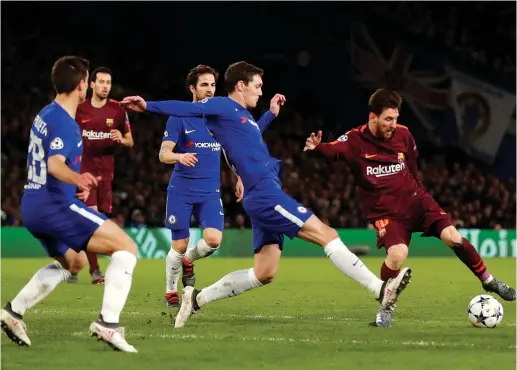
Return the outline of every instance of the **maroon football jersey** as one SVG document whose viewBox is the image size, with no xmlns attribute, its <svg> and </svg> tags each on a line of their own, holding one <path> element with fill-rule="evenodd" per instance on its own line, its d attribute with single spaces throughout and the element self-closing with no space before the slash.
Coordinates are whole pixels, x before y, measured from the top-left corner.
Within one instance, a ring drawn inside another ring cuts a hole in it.
<svg viewBox="0 0 517 370">
<path fill-rule="evenodd" d="M 131 130 L 129 121 L 125 109 L 121 106 L 115 100 L 109 99 L 103 107 L 99 108 L 93 107 L 89 98 L 85 102 L 78 106 L 76 116 L 76 120 L 80 127 L 84 146 L 81 168 L 81 172 L 89 172 L 96 176 L 101 176 L 103 180 L 112 180 L 114 171 L 114 155 L 119 144 L 111 139 L 110 135 L 110 131 L 114 129 L 119 130 L 124 135 Z"/>
<path fill-rule="evenodd" d="M 417 162 L 418 151 L 413 138 L 406 126 L 398 125 L 391 139 L 387 140 L 374 136 L 366 124 L 349 131 L 333 142 L 320 144 L 316 149 L 326 155 L 335 155 L 342 154 L 349 166 L 358 186 L 358 194 L 363 205 L 364 213 L 369 221 L 388 216 L 394 217 L 403 215 L 407 205 L 412 197 L 420 195 L 425 191 L 418 173 Z"/>
</svg>

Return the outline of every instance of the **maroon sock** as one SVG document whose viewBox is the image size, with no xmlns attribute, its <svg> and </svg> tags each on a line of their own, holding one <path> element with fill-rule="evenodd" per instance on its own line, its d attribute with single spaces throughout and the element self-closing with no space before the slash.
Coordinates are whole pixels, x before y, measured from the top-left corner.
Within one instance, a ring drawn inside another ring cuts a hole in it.
<svg viewBox="0 0 517 370">
<path fill-rule="evenodd" d="M 462 242 L 452 248 L 454 252 L 457 256 L 472 272 L 475 276 L 479 278 L 482 282 L 488 279 L 490 275 L 487 270 L 485 264 L 476 250 L 472 245 L 466 238 L 462 238 Z"/>
<path fill-rule="evenodd" d="M 97 254 L 95 253 L 87 252 L 87 255 L 88 261 L 90 265 L 90 270 L 89 268 L 90 275 L 97 269 L 99 268 Z"/>
<path fill-rule="evenodd" d="M 381 268 L 381 280 L 386 281 L 391 278 L 393 278 L 397 277 L 400 271 L 400 269 L 396 270 L 393 270 L 388 267 L 384 261 L 383 264 Z"/>
</svg>

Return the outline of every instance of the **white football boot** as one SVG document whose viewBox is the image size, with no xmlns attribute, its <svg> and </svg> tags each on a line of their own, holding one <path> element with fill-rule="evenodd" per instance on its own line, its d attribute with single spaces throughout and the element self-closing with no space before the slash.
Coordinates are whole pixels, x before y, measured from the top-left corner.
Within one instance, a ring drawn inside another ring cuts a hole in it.
<svg viewBox="0 0 517 370">
<path fill-rule="evenodd" d="M 195 301 L 197 295 L 200 291 L 190 286 L 186 286 L 183 290 L 183 294 L 179 311 L 177 313 L 174 328 L 182 328 L 185 324 L 189 317 L 193 314 L 195 314 L 199 307 Z"/>
<path fill-rule="evenodd" d="M 94 321 L 90 326 L 90 334 L 92 337 L 96 337 L 98 341 L 103 341 L 115 350 L 120 351 L 132 353 L 137 353 L 137 350 L 125 340 L 125 332 L 123 327 L 113 328 L 108 328 L 104 326 L 97 321 Z"/>
<path fill-rule="evenodd" d="M 20 346 L 30 346 L 31 342 L 26 332 L 27 330 L 26 326 L 22 318 L 16 317 L 16 314 L 9 312 L 10 304 L 9 302 L 5 309 L 0 310 L 1 327 L 8 337 L 14 342 Z"/>
<path fill-rule="evenodd" d="M 389 309 L 397 303 L 397 299 L 400 294 L 407 286 L 411 282 L 412 272 L 410 268 L 407 267 L 402 269 L 396 278 L 389 279 L 384 283 L 379 296 L 378 300 L 381 305 L 381 309 Z"/>
</svg>

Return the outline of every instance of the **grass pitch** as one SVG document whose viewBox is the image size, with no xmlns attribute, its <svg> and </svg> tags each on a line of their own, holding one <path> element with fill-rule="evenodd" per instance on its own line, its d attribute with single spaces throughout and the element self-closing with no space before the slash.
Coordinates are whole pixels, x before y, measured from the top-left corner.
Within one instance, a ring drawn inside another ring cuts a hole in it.
<svg viewBox="0 0 517 370">
<path fill-rule="evenodd" d="M 88 325 L 98 316 L 104 287 L 89 285 L 87 270 L 82 271 L 78 285 L 61 284 L 48 298 L 26 313 L 25 317 L 33 347 L 19 348 L 2 334 L 2 368 L 6 370 L 16 369 L 57 370 L 72 369 L 121 370 L 183 368 L 204 369 L 381 369 L 385 370 L 422 369 L 477 369 L 515 369 L 516 335 L 516 302 L 502 302 L 505 312 L 501 326 L 494 329 L 476 329 L 467 320 L 466 307 L 471 298 L 483 292 L 479 282 L 461 262 L 453 258 L 410 258 L 408 264 L 413 270 L 413 282 L 404 292 L 398 305 L 393 329 L 367 327 L 375 315 L 377 304 L 365 289 L 345 277 L 325 258 L 285 258 L 281 262 L 279 275 L 273 284 L 234 298 L 211 303 L 190 319 L 183 329 L 173 329 L 163 302 L 165 273 L 163 260 L 141 260 L 137 265 L 133 279 L 133 287 L 121 317 L 128 341 L 139 350 L 138 354 L 116 353 L 104 344 L 88 337 Z M 2 306 L 16 294 L 38 269 L 51 260 L 42 259 L 4 259 L 2 265 Z M 252 267 L 251 259 L 224 259 L 210 258 L 196 263 L 198 287 L 207 286 L 230 271 Z M 492 274 L 515 286 L 516 267 L 514 259 L 487 259 L 486 263 Z M 382 259 L 367 257 L 362 260 L 376 273 L 379 269 Z M 108 260 L 101 258 L 101 267 L 105 270 Z"/>
</svg>

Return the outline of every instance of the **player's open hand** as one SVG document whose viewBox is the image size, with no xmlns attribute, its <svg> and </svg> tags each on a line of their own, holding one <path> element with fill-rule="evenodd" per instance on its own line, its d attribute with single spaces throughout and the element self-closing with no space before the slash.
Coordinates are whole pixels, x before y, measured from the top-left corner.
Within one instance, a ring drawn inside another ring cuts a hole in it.
<svg viewBox="0 0 517 370">
<path fill-rule="evenodd" d="M 321 142 L 322 138 L 322 132 L 323 131 L 319 130 L 316 136 L 314 133 L 311 133 L 311 136 L 307 138 L 305 146 L 303 150 L 304 151 L 310 150 L 314 150 Z"/>
<path fill-rule="evenodd" d="M 147 104 L 146 102 L 142 97 L 138 96 L 128 96 L 130 97 L 125 97 L 120 103 L 120 104 L 125 106 L 127 109 L 138 112 L 142 112 L 146 110 Z"/>
<path fill-rule="evenodd" d="M 244 186 L 240 177 L 238 177 L 235 190 L 235 195 L 237 198 L 237 202 L 238 202 L 242 201 L 244 193 Z"/>
<path fill-rule="evenodd" d="M 180 155 L 180 157 L 179 162 L 183 165 L 190 167 L 194 167 L 198 160 L 196 157 L 197 153 L 184 153 Z"/>
<path fill-rule="evenodd" d="M 112 140 L 118 143 L 121 143 L 123 139 L 123 137 L 120 131 L 115 129 L 114 129 L 110 131 L 110 135 Z"/>
<path fill-rule="evenodd" d="M 76 197 L 80 200 L 84 202 L 87 200 L 90 193 L 90 190 L 88 189 L 84 189 L 77 193 L 76 192 Z"/>
<path fill-rule="evenodd" d="M 272 99 L 270 103 L 270 111 L 277 117 L 280 111 L 280 107 L 285 104 L 286 100 L 285 96 L 280 94 L 276 94 Z"/>
<path fill-rule="evenodd" d="M 77 187 L 81 190 L 88 190 L 88 192 L 91 188 L 99 186 L 98 185 L 98 183 L 101 179 L 101 177 L 96 177 L 91 174 L 91 173 L 87 172 L 80 174 L 80 175 L 76 184 Z"/>
</svg>

